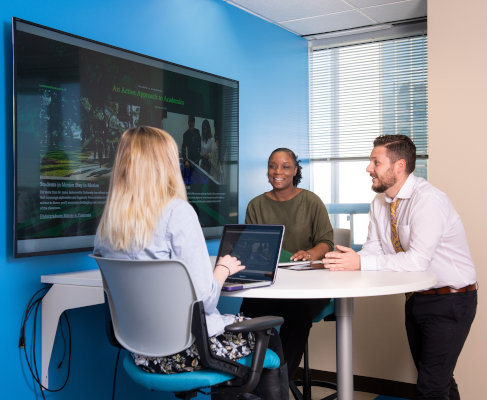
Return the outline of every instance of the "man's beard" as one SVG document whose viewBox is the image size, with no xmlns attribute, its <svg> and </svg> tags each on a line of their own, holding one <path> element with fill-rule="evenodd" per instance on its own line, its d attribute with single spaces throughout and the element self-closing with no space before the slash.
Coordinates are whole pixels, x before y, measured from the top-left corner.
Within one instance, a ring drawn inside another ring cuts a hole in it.
<svg viewBox="0 0 487 400">
<path fill-rule="evenodd" d="M 376 192 L 377 193 L 383 193 L 391 186 L 387 186 L 384 184 L 379 185 L 381 186 L 373 186 L 372 184 L 372 190 Z"/>
<path fill-rule="evenodd" d="M 397 180 L 395 176 L 393 175 L 392 170 L 393 169 L 389 169 L 386 173 L 384 179 L 385 180 L 381 180 L 380 184 L 381 185 L 377 186 L 372 185 L 372 190 L 376 192 L 377 193 L 384 193 L 384 192 L 395 184 Z M 378 176 L 376 176 L 376 179 L 378 179 Z"/>
</svg>

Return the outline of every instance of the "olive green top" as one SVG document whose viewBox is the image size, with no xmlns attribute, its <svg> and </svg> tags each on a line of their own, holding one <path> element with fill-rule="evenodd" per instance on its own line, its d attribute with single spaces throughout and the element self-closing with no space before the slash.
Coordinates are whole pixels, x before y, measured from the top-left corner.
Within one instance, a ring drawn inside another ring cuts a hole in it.
<svg viewBox="0 0 487 400">
<path fill-rule="evenodd" d="M 327 243 L 331 251 L 334 247 L 333 240 L 333 231 L 326 208 L 321 199 L 316 194 L 304 189 L 292 199 L 285 201 L 277 201 L 270 198 L 264 193 L 256 197 L 249 202 L 246 213 L 245 223 L 250 224 L 280 224 L 285 226 L 285 232 L 282 249 L 293 254 L 299 250 L 308 250 L 320 243 Z"/>
</svg>

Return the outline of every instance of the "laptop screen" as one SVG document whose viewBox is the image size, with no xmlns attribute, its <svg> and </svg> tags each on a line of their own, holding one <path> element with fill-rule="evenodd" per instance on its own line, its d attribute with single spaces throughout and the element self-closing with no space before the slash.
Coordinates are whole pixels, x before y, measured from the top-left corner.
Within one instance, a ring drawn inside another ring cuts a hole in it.
<svg viewBox="0 0 487 400">
<path fill-rule="evenodd" d="M 229 254 L 239 259 L 246 268 L 239 273 L 232 275 L 231 278 L 273 281 L 280 255 L 284 230 L 284 225 L 242 225 L 225 225 L 222 238 L 219 249 L 218 256 L 219 257 Z"/>
</svg>

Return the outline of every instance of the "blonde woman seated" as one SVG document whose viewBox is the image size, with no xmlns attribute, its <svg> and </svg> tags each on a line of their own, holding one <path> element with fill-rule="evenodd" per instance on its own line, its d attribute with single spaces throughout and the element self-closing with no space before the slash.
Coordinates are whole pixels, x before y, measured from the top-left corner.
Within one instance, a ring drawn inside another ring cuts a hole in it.
<svg viewBox="0 0 487 400">
<path fill-rule="evenodd" d="M 232 334 L 224 331 L 225 326 L 243 318 L 232 315 L 221 315 L 217 309 L 221 288 L 226 278 L 245 268 L 236 258 L 228 255 L 219 259 L 214 270 L 211 264 L 203 234 L 195 211 L 188 202 L 180 169 L 177 144 L 168 133 L 156 128 L 142 126 L 125 131 L 121 138 L 114 163 L 107 201 L 96 235 L 94 251 L 98 256 L 125 259 L 177 259 L 185 263 L 192 278 L 198 298 L 204 302 L 211 351 L 226 358 L 237 360 L 251 353 L 254 345 L 253 335 Z M 133 354 L 134 362 L 146 371 L 157 373 L 173 373 L 200 369 L 197 347 L 193 346 L 177 354 L 156 358 Z M 280 342 L 273 349 L 282 357 Z"/>
</svg>

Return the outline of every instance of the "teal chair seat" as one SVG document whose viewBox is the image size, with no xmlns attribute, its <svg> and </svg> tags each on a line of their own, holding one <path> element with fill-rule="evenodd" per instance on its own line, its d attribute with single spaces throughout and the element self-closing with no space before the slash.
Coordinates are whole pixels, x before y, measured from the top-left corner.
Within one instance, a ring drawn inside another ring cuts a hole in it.
<svg viewBox="0 0 487 400">
<path fill-rule="evenodd" d="M 330 299 L 330 301 L 321 311 L 313 320 L 313 324 L 321 321 L 327 317 L 334 315 L 335 309 L 334 299 Z"/>
<path fill-rule="evenodd" d="M 126 354 L 123 361 L 123 366 L 129 376 L 136 382 L 147 389 L 165 392 L 181 392 L 190 391 L 195 389 L 206 388 L 222 383 L 235 378 L 232 374 L 222 372 L 210 369 L 204 369 L 191 372 L 186 372 L 174 374 L 162 374 L 146 372 L 135 364 L 129 352 Z M 273 351 L 268 349 L 265 356 L 264 361 L 263 368 L 272 369 L 279 367 L 280 363 L 280 359 Z M 250 367 L 252 363 L 252 354 L 239 360 L 240 364 Z"/>
</svg>

